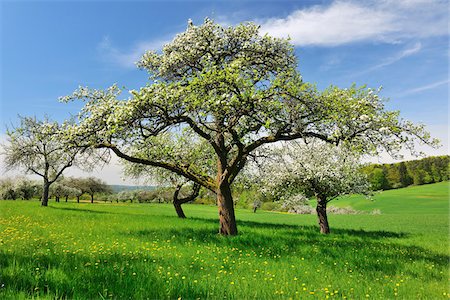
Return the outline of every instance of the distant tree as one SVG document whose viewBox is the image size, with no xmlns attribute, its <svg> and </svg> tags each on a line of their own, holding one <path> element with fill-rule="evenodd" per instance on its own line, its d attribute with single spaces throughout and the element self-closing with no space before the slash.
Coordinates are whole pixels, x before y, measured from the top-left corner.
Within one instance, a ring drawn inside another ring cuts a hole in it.
<svg viewBox="0 0 450 300">
<path fill-rule="evenodd" d="M 397 188 L 402 187 L 401 183 L 401 179 L 399 170 L 396 165 L 385 165 L 382 167 L 384 167 L 386 174 L 386 178 L 388 182 L 388 186 L 391 188 Z"/>
<path fill-rule="evenodd" d="M 37 183 L 31 180 L 24 177 L 15 180 L 15 183 L 14 188 L 17 195 L 19 197 L 24 200 L 28 200 L 32 198 L 36 193 L 38 189 L 37 188 Z"/>
<path fill-rule="evenodd" d="M 0 180 L 0 195 L 1 199 L 6 200 L 16 200 L 19 196 L 15 188 L 14 181 L 10 178 L 5 178 Z"/>
<path fill-rule="evenodd" d="M 64 179 L 65 185 L 74 189 L 73 191 L 78 203 L 80 202 L 80 198 L 85 192 L 86 182 L 85 184 L 85 179 L 81 178 L 80 178 L 69 177 Z"/>
<path fill-rule="evenodd" d="M 412 184 L 413 181 L 408 172 L 405 162 L 402 162 L 397 165 L 398 169 L 399 178 L 399 182 L 401 186 L 402 187 L 406 187 Z"/>
<path fill-rule="evenodd" d="M 111 187 L 101 180 L 97 178 L 91 177 L 90 177 L 83 180 L 83 191 L 91 196 L 91 203 L 95 202 L 94 201 L 94 195 L 97 193 L 112 193 L 112 191 Z"/>
<path fill-rule="evenodd" d="M 368 173 L 368 179 L 370 183 L 371 187 L 371 189 L 375 191 L 389 189 L 389 184 L 387 179 L 386 178 L 385 172 L 383 168 L 378 166 L 376 166 L 371 169 Z"/>
<path fill-rule="evenodd" d="M 386 190 L 392 188 L 406 187 L 412 184 L 419 185 L 448 180 L 450 156 L 438 156 L 434 157 L 428 157 L 416 160 L 406 161 L 390 164 L 377 165 L 377 164 L 369 165 L 363 168 L 364 172 L 367 174 L 372 186 L 372 190 Z"/>
<path fill-rule="evenodd" d="M 305 144 L 297 142 L 291 142 L 271 150 L 271 160 L 261 165 L 262 171 L 257 175 L 261 177 L 261 188 L 276 195 L 281 200 L 288 201 L 301 191 L 306 195 L 314 195 L 317 201 L 316 209 L 321 233 L 328 234 L 330 230 L 327 215 L 327 204 L 338 197 L 350 194 L 367 194 L 369 189 L 367 178 L 362 172 L 359 157 L 346 148 L 338 147 L 321 142 L 309 142 Z M 304 202 L 304 197 L 296 197 Z"/>
<path fill-rule="evenodd" d="M 132 204 L 133 200 L 136 200 L 136 195 L 137 195 L 136 191 L 120 191 L 117 195 L 118 202 L 119 201 L 123 202 L 130 201 Z"/>
<path fill-rule="evenodd" d="M 259 207 L 260 209 L 262 205 L 262 201 L 258 200 L 254 200 L 252 205 L 253 213 L 257 213 L 256 212 Z"/>
<path fill-rule="evenodd" d="M 81 193 L 83 192 L 76 188 L 75 188 L 65 185 L 64 184 L 64 189 L 62 191 L 62 195 L 65 199 L 65 202 L 68 202 L 68 198 L 71 197 L 76 197 Z"/>
<path fill-rule="evenodd" d="M 64 196 L 64 192 L 63 191 L 65 187 L 64 185 L 58 182 L 55 182 L 55 183 L 51 185 L 49 192 L 49 198 L 54 197 L 56 202 L 60 202 L 60 198 Z"/>
<path fill-rule="evenodd" d="M 74 165 L 89 168 L 89 155 L 93 152 L 92 149 L 85 149 L 77 147 L 69 143 L 64 143 L 61 135 L 62 125 L 47 119 L 40 121 L 35 118 L 29 117 L 20 117 L 20 126 L 7 130 L 7 143 L 3 145 L 3 154 L 5 157 L 5 165 L 7 170 L 18 168 L 24 169 L 26 173 L 38 175 L 43 178 L 43 191 L 41 203 L 43 207 L 48 205 L 49 191 L 50 187 L 62 174 L 66 169 Z"/>
</svg>

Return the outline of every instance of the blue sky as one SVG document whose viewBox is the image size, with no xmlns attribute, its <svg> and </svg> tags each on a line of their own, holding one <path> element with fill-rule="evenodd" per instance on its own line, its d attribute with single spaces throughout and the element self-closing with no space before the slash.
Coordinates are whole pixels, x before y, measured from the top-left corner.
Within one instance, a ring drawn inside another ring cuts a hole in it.
<svg viewBox="0 0 450 300">
<path fill-rule="evenodd" d="M 199 25 L 208 16 L 225 26 L 247 21 L 254 21 L 261 25 L 261 31 L 277 36 L 290 36 L 299 60 L 299 68 L 305 81 L 316 82 L 320 89 L 332 84 L 344 87 L 353 84 L 375 87 L 383 86 L 382 96 L 390 98 L 388 108 L 400 110 L 404 118 L 426 124 L 433 135 L 441 139 L 444 146 L 438 150 L 423 149 L 431 154 L 448 154 L 449 21 L 447 1 L 398 0 L 368 1 L 235 1 L 77 1 L 60 3 L 56 1 L 1 1 L 1 38 L 0 133 L 4 133 L 6 124 L 17 123 L 17 115 L 49 116 L 60 121 L 77 112 L 81 104 L 77 103 L 63 104 L 58 102 L 58 97 L 69 94 L 80 85 L 103 89 L 114 83 L 132 89 L 146 84 L 147 74 L 134 67 L 134 63 L 146 49 L 157 49 L 185 29 L 189 18 Z M 104 178 L 110 182 L 116 182 L 117 179 Z"/>
</svg>

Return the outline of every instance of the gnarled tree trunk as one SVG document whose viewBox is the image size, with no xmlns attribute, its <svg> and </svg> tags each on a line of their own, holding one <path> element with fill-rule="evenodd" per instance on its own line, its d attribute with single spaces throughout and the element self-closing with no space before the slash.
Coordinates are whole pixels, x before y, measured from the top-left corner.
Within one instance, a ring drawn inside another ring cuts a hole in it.
<svg viewBox="0 0 450 300">
<path fill-rule="evenodd" d="M 318 218 L 318 222 L 320 227 L 320 232 L 323 234 L 329 234 L 330 230 L 328 222 L 326 209 L 327 203 L 326 198 L 321 196 L 317 196 L 317 205 L 316 210 Z"/>
<path fill-rule="evenodd" d="M 48 179 L 44 178 L 43 194 L 42 197 L 41 205 L 44 206 L 48 206 L 49 192 L 50 183 L 49 183 Z"/>
<path fill-rule="evenodd" d="M 91 196 L 91 203 L 94 203 L 94 194 L 89 195 Z"/>
<path fill-rule="evenodd" d="M 186 218 L 186 216 L 181 206 L 183 204 L 192 201 L 198 196 L 200 189 L 200 185 L 195 183 L 194 183 L 193 187 L 192 192 L 189 196 L 182 198 L 178 198 L 179 192 L 180 192 L 183 185 L 177 185 L 176 189 L 173 196 L 173 204 L 177 214 L 179 218 Z"/>
<path fill-rule="evenodd" d="M 237 235 L 237 228 L 235 216 L 234 207 L 230 185 L 228 182 L 221 182 L 217 190 L 217 202 L 219 213 L 219 220 L 220 224 L 219 233 L 223 235 Z"/>
</svg>

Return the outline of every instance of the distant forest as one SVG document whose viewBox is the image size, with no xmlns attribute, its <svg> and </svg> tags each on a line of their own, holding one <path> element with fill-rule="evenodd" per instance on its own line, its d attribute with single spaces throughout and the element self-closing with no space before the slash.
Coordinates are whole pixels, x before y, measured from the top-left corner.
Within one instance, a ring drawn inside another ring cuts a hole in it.
<svg viewBox="0 0 450 300">
<path fill-rule="evenodd" d="M 411 185 L 420 185 L 450 180 L 450 176 L 449 172 L 450 156 L 436 156 L 422 159 L 390 164 L 374 164 L 364 167 L 363 171 L 367 174 L 373 190 L 387 190 L 410 186 Z"/>
</svg>

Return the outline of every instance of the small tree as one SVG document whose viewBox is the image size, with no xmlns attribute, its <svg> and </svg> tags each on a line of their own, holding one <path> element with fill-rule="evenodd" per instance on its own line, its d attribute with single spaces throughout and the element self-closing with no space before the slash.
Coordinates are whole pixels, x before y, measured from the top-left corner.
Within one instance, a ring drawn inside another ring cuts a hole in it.
<svg viewBox="0 0 450 300">
<path fill-rule="evenodd" d="M 211 175 L 211 170 L 214 169 L 214 154 L 208 144 L 203 140 L 199 140 L 191 130 L 186 128 L 179 133 L 171 132 L 166 132 L 157 137 L 153 137 L 147 141 L 150 147 L 135 146 L 130 150 L 136 153 L 135 155 L 148 160 L 163 158 L 174 163 L 183 162 L 185 166 L 196 170 L 200 173 Z M 144 179 L 150 182 L 155 182 L 161 186 L 172 186 L 174 190 L 172 202 L 179 218 L 187 218 L 181 205 L 193 201 L 199 194 L 201 186 L 197 183 L 175 173 L 162 168 L 158 168 L 143 164 L 138 164 L 123 160 L 124 172 L 127 176 L 138 179 Z M 182 188 L 190 185 L 192 189 L 190 194 L 182 193 Z"/>
<path fill-rule="evenodd" d="M 125 191 L 120 191 L 117 195 L 117 197 L 118 201 L 125 202 L 129 200 L 132 203 L 136 198 L 137 193 L 134 191 L 129 191 L 123 190 Z"/>
<path fill-rule="evenodd" d="M 62 193 L 63 185 L 62 185 L 57 182 L 55 182 L 50 186 L 49 193 L 49 198 L 55 197 L 55 202 L 60 202 L 60 197 L 62 197 Z"/>
<path fill-rule="evenodd" d="M 330 232 L 326 209 L 329 202 L 341 196 L 351 194 L 368 194 L 369 186 L 366 176 L 362 173 L 359 157 L 349 150 L 342 147 L 338 147 L 321 142 L 310 142 L 308 143 L 291 142 L 283 144 L 282 148 L 271 149 L 271 160 L 262 165 L 261 180 L 263 189 L 271 192 L 279 198 L 289 199 L 294 195 L 302 192 L 307 195 L 315 196 L 317 203 L 316 210 L 320 227 L 320 232 L 326 234 Z"/>
<path fill-rule="evenodd" d="M 1 199 L 6 200 L 16 200 L 19 196 L 16 190 L 13 180 L 10 178 L 0 179 L 0 195 Z"/>
<path fill-rule="evenodd" d="M 20 117 L 20 126 L 7 130 L 7 144 L 3 145 L 3 153 L 7 170 L 17 168 L 22 168 L 28 173 L 40 176 L 43 180 L 43 192 L 41 202 L 42 206 L 48 206 L 49 189 L 51 185 L 59 178 L 66 169 L 74 165 L 88 167 L 88 153 L 81 148 L 63 142 L 61 135 L 62 126 L 56 122 L 52 122 L 47 119 L 40 121 L 35 118 L 29 117 Z"/>
<path fill-rule="evenodd" d="M 73 196 L 75 196 L 77 200 L 77 204 L 78 203 L 80 202 L 80 198 L 85 192 L 86 186 L 85 179 L 81 178 L 68 177 L 70 178 L 64 178 L 64 184 L 72 188 Z"/>
<path fill-rule="evenodd" d="M 37 188 L 37 183 L 31 180 L 24 177 L 23 177 L 16 179 L 15 186 L 14 188 L 17 194 L 17 196 L 24 200 L 28 200 L 32 198 L 36 193 L 38 189 Z"/>
<path fill-rule="evenodd" d="M 82 147 L 109 148 L 119 157 L 133 163 L 162 168 L 186 178 L 216 193 L 220 225 L 219 232 L 224 235 L 237 235 L 237 229 L 231 188 L 235 179 L 255 150 L 262 146 L 279 141 L 295 140 L 301 138 L 316 138 L 332 144 L 352 143 L 361 150 L 374 152 L 382 148 L 394 153 L 404 144 L 411 145 L 416 137 L 427 144 L 432 142 L 424 127 L 399 119 L 399 112 L 385 111 L 383 101 L 376 90 L 353 86 L 347 89 L 341 89 L 333 86 L 320 93 L 313 85 L 303 81 L 298 71 L 294 48 L 287 40 L 259 34 L 259 26 L 251 23 L 242 24 L 234 27 L 223 27 L 208 19 L 200 26 L 195 26 L 190 22 L 185 32 L 178 35 L 158 53 L 149 50 L 141 59 L 139 66 L 149 72 L 151 83 L 137 91 L 130 91 L 131 97 L 125 100 L 119 99 L 120 89 L 115 85 L 106 90 L 94 90 L 82 87 L 69 96 L 61 98 L 64 102 L 80 98 L 87 103 L 78 116 L 78 124 L 67 129 L 67 140 Z M 203 139 L 214 153 L 215 167 L 213 175 L 205 174 L 193 165 L 179 159 L 167 160 L 165 156 L 144 156 L 135 149 L 152 152 L 152 139 L 173 129 L 190 127 L 198 139 Z"/>
<path fill-rule="evenodd" d="M 112 189 L 106 183 L 101 180 L 97 178 L 91 177 L 90 177 L 83 180 L 84 184 L 83 188 L 84 192 L 90 195 L 92 204 L 94 201 L 94 195 L 97 193 L 111 193 Z"/>
</svg>

